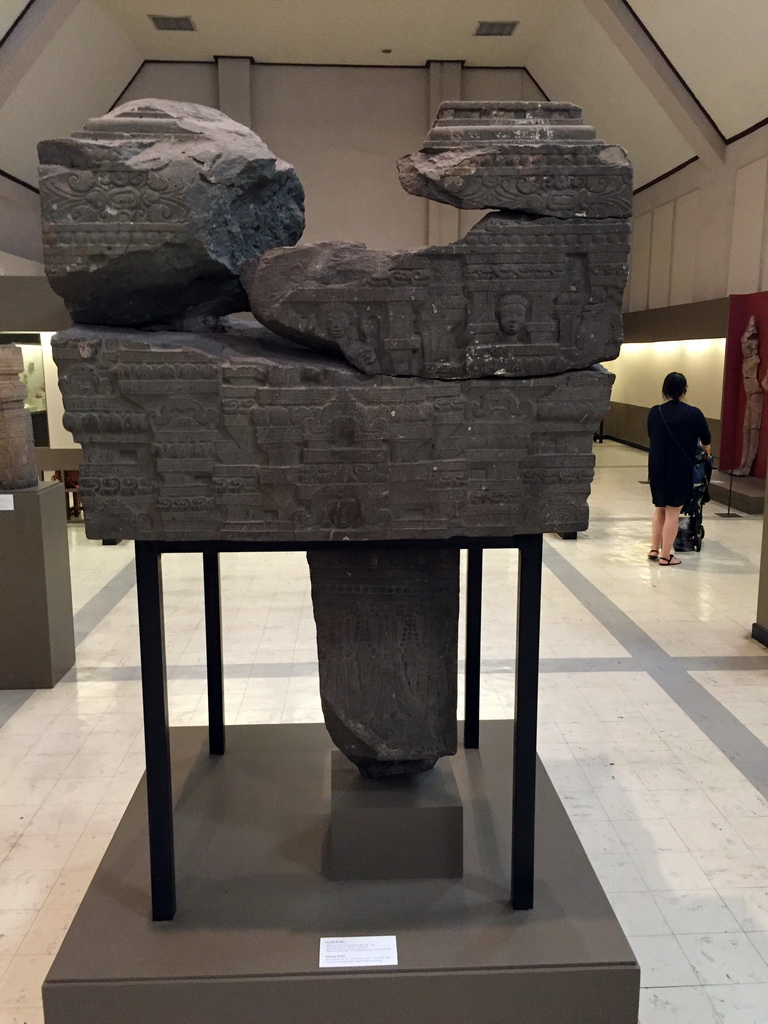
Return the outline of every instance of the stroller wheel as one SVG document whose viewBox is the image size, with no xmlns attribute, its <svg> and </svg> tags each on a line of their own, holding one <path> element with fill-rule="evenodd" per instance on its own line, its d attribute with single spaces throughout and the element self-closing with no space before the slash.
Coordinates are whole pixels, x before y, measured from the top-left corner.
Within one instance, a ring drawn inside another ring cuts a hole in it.
<svg viewBox="0 0 768 1024">
<path fill-rule="evenodd" d="M 696 539 L 695 544 L 695 548 L 696 552 L 700 552 L 702 547 L 702 538 L 700 534 Z"/>
</svg>

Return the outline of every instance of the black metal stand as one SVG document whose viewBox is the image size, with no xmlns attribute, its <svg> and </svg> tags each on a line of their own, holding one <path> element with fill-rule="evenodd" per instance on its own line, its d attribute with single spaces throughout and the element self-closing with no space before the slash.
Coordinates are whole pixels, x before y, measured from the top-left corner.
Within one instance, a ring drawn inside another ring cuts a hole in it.
<svg viewBox="0 0 768 1024">
<path fill-rule="evenodd" d="M 153 546 L 137 542 L 135 548 L 142 684 L 151 880 L 152 914 L 154 920 L 168 920 L 173 919 L 176 908 L 172 786 L 171 779 L 170 745 L 160 552 Z"/>
<path fill-rule="evenodd" d="M 520 559 L 518 581 L 514 747 L 513 800 L 512 817 L 512 904 L 515 909 L 530 909 L 533 905 L 536 788 L 536 751 L 542 565 L 542 535 L 528 535 L 519 539 Z"/>
<path fill-rule="evenodd" d="M 212 756 L 225 754 L 222 634 L 219 557 L 218 552 L 203 552 L 204 599 L 206 643 L 207 685 L 209 732 L 209 751 Z"/>
<path fill-rule="evenodd" d="M 176 909 L 170 745 L 162 595 L 161 556 L 165 553 L 202 553 L 207 664 L 210 755 L 224 755 L 225 735 L 219 553 L 300 550 L 338 543 L 177 542 L 139 541 L 135 542 L 143 701 L 152 903 L 152 916 L 154 921 L 172 920 Z M 542 535 L 522 535 L 510 538 L 453 539 L 449 541 L 407 542 L 385 542 L 405 547 L 434 546 L 455 546 L 468 549 L 466 614 L 465 705 L 464 745 L 468 749 L 479 748 L 482 582 L 483 548 L 518 548 L 520 552 L 517 615 L 515 724 L 513 775 L 511 904 L 516 909 L 531 909 L 533 902 L 534 871 L 536 739 L 542 555 Z M 365 542 L 367 547 L 382 545 Z"/>
<path fill-rule="evenodd" d="M 477 749 L 479 745 L 480 677 L 481 647 L 482 595 L 483 549 L 470 548 L 467 553 L 466 629 L 465 644 L 465 692 L 464 745 L 465 749 Z"/>
</svg>

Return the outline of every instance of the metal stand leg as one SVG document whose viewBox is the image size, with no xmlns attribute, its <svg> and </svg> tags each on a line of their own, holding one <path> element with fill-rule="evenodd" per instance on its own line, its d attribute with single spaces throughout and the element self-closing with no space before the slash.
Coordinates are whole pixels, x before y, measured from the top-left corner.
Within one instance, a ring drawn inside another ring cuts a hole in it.
<svg viewBox="0 0 768 1024">
<path fill-rule="evenodd" d="M 151 881 L 152 917 L 156 921 L 173 919 L 176 908 L 173 827 L 173 811 L 168 710 L 160 555 L 151 543 L 137 541 L 135 545 L 143 702 Z"/>
<path fill-rule="evenodd" d="M 483 550 L 479 548 L 469 548 L 467 552 L 466 638 L 465 653 L 465 703 L 464 726 L 464 748 L 469 749 L 478 749 L 479 742 L 480 680 L 482 594 Z"/>
<path fill-rule="evenodd" d="M 520 540 L 517 625 L 516 688 L 515 705 L 512 830 L 512 871 L 511 902 L 514 909 L 530 909 L 533 905 L 536 786 L 536 746 L 542 559 L 542 535 L 524 535 Z"/>
<path fill-rule="evenodd" d="M 223 755 L 225 751 L 222 640 L 219 558 L 218 551 L 203 554 L 204 599 L 205 613 L 209 737 L 209 754 L 214 755 Z"/>
</svg>

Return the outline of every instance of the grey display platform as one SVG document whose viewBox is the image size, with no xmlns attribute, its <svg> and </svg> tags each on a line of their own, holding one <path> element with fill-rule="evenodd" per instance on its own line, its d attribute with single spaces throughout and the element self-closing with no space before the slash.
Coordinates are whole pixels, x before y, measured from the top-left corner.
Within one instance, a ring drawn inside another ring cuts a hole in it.
<svg viewBox="0 0 768 1024">
<path fill-rule="evenodd" d="M 63 484 L 58 483 L 41 483 L 36 486 L 20 490 L 0 492 L 0 581 L 0 689 L 52 688 L 75 663 L 75 645 L 68 542 Z"/>
<path fill-rule="evenodd" d="M 452 763 L 465 809 L 465 873 L 463 879 L 332 882 L 322 874 L 330 795 L 330 741 L 323 725 L 236 726 L 229 729 L 227 755 L 210 759 L 204 727 L 172 730 L 179 909 L 173 922 L 151 923 L 145 796 L 142 782 L 133 798 L 43 986 L 46 1024 L 134 1024 L 137 1020 L 173 1024 L 573 1024 L 637 1024 L 639 968 L 543 767 L 539 771 L 535 909 L 523 912 L 510 910 L 509 887 L 512 722 L 483 722 L 480 750 L 459 751 Z M 320 937 L 396 935 L 399 961 L 396 967 L 319 969 Z"/>
<path fill-rule="evenodd" d="M 730 507 L 748 514 L 763 514 L 765 499 L 765 480 L 754 477 L 742 477 L 734 476 L 731 481 L 730 473 L 714 470 L 709 485 L 710 496 L 715 500 L 728 506 L 730 500 Z"/>
</svg>

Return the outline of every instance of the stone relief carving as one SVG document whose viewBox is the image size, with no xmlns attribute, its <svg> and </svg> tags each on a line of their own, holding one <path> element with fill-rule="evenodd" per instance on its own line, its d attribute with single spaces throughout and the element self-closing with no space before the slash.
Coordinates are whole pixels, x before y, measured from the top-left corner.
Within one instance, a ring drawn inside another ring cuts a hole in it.
<svg viewBox="0 0 768 1024">
<path fill-rule="evenodd" d="M 244 267 L 243 280 L 257 318 L 273 330 L 320 350 L 337 350 L 363 373 L 444 378 L 502 376 L 523 377 L 584 367 L 617 356 L 621 339 L 620 305 L 627 274 L 629 227 L 622 221 L 576 221 L 570 225 L 554 218 L 527 218 L 512 214 L 490 213 L 456 244 L 406 252 L 373 252 L 356 243 L 323 243 L 273 251 Z M 371 275 L 363 279 L 352 276 L 363 255 Z"/>
<path fill-rule="evenodd" d="M 148 326 L 169 324 L 179 328 L 215 325 L 218 316 L 248 307 L 237 276 L 245 260 L 277 245 L 293 245 L 303 231 L 303 189 L 291 166 L 275 157 L 257 135 L 213 109 L 193 104 L 150 99 L 125 103 L 104 116 L 90 119 L 83 130 L 66 139 L 47 140 L 39 144 L 41 201 L 46 272 L 55 291 L 62 296 L 75 322 Z"/>
<path fill-rule="evenodd" d="M 594 129 L 581 123 L 581 109 L 570 103 L 451 101 L 443 103 L 421 150 L 397 161 L 401 184 L 407 192 L 465 209 L 495 209 L 558 217 L 629 218 L 632 212 L 632 169 L 626 154 L 620 147 L 598 140 Z"/>
<path fill-rule="evenodd" d="M 371 377 L 326 354 L 301 349 L 301 363 L 288 351 L 270 348 L 276 340 L 267 331 L 230 320 L 224 335 L 197 335 L 77 326 L 59 334 L 53 346 L 67 406 L 66 424 L 85 449 L 81 480 L 88 536 L 142 539 L 383 539 L 517 533 L 525 530 L 584 529 L 592 470 L 591 436 L 606 410 L 612 376 L 600 368 L 525 379 L 461 379 L 445 381 L 389 376 Z M 136 518 L 103 519 L 106 492 L 118 493 Z M 205 498 L 180 519 L 158 499 Z M 91 388 L 77 389 L 95 375 L 106 384 L 96 412 Z M 570 497 L 567 519 L 552 517 L 556 497 L 566 489 Z M 153 375 L 154 366 L 186 368 L 184 374 L 165 371 L 160 382 Z M 117 492 L 106 481 L 121 481 Z"/>
</svg>

